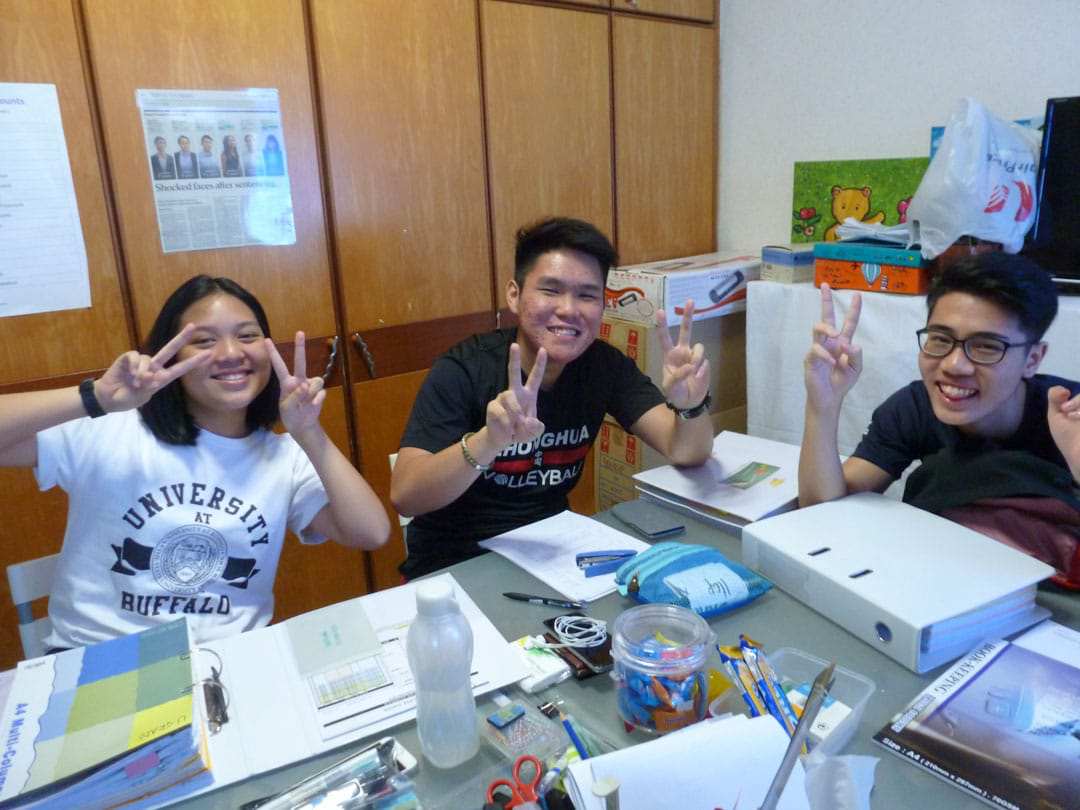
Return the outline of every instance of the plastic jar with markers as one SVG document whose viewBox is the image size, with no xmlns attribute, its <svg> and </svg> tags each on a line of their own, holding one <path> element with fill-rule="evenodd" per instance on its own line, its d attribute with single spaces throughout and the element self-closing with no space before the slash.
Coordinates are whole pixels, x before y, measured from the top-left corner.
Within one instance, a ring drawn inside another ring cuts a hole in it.
<svg viewBox="0 0 1080 810">
<path fill-rule="evenodd" d="M 708 707 L 705 663 L 715 638 L 707 623 L 693 611 L 675 605 L 649 604 L 635 607 L 624 612 L 614 621 L 612 650 L 614 662 L 612 677 L 616 684 L 618 712 L 627 724 L 653 734 L 661 734 L 687 726 L 704 718 Z"/>
</svg>

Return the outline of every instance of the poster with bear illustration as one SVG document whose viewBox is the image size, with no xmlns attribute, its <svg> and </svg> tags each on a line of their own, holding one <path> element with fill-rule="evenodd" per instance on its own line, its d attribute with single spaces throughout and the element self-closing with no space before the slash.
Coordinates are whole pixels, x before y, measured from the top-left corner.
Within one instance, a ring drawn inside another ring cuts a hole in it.
<svg viewBox="0 0 1080 810">
<path fill-rule="evenodd" d="M 906 222 L 907 208 L 929 164 L 929 157 L 800 162 L 794 163 L 793 204 L 791 242 L 836 241 L 836 227 L 849 216 L 866 223 L 878 223 L 890 226 Z"/>
</svg>

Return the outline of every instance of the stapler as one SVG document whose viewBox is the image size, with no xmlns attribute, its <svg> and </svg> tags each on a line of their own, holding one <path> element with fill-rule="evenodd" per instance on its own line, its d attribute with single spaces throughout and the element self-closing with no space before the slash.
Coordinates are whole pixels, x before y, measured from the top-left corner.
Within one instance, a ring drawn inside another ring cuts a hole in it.
<svg viewBox="0 0 1080 810">
<path fill-rule="evenodd" d="M 627 549 L 617 549 L 589 552 L 583 552 L 576 555 L 576 564 L 584 573 L 586 577 L 592 577 L 616 571 L 622 564 L 636 555 L 635 551 Z"/>
</svg>

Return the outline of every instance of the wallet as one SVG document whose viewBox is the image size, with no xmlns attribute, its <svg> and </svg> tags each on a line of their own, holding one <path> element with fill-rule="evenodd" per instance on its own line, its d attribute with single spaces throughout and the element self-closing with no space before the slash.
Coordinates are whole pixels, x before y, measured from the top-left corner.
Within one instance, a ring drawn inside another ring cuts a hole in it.
<svg viewBox="0 0 1080 810">
<path fill-rule="evenodd" d="M 612 508 L 612 513 L 620 520 L 650 540 L 655 540 L 677 536 L 685 531 L 685 526 L 676 515 L 664 508 L 638 499 L 615 504 Z"/>
</svg>

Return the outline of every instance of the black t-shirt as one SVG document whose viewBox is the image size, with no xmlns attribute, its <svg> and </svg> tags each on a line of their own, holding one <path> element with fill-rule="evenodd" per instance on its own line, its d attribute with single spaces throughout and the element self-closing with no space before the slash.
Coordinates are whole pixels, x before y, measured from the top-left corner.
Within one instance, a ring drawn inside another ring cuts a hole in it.
<svg viewBox="0 0 1080 810">
<path fill-rule="evenodd" d="M 1055 467 L 1068 472 L 1068 464 L 1052 438 L 1047 419 L 1048 389 L 1056 385 L 1066 386 L 1074 395 L 1080 391 L 1080 383 L 1040 373 L 1026 381 L 1025 403 L 1020 425 L 1010 437 L 997 439 L 969 435 L 939 421 L 934 414 L 924 382 L 916 381 L 897 391 L 875 410 L 869 428 L 852 454 L 879 467 L 898 479 L 913 461 L 920 460 L 927 466 L 927 475 L 909 478 L 904 500 L 925 508 L 942 507 L 986 497 L 1023 493 L 1009 491 L 1010 485 L 1030 492 L 1030 479 L 1040 469 L 1049 471 L 1057 479 Z M 949 496 L 946 504 L 943 492 L 931 493 L 930 489 L 942 489 L 948 481 L 949 487 L 968 494 Z M 977 469 L 983 475 L 994 475 L 994 480 L 969 480 Z M 1012 485 L 1004 479 L 1010 477 L 1002 467 L 1010 465 L 1016 468 Z M 983 457 L 996 456 L 1002 463 L 987 463 Z M 940 463 L 929 479 L 931 462 Z M 1061 482 L 1072 482 L 1069 474 L 1061 477 Z M 1016 483 L 1021 476 L 1029 481 Z"/>
<path fill-rule="evenodd" d="M 504 450 L 461 497 L 441 509 L 416 517 L 408 527 L 409 558 L 400 568 L 410 578 L 482 553 L 475 543 L 567 509 L 567 495 L 577 481 L 606 412 L 627 430 L 647 411 L 665 401 L 661 392 L 624 354 L 598 339 L 578 358 L 566 366 L 550 390 L 540 390 L 536 413 L 546 430 L 536 441 L 513 445 Z M 508 348 L 516 338 L 516 329 L 506 329 L 467 338 L 436 361 L 418 394 L 400 444 L 436 453 L 459 441 L 466 432 L 479 430 L 485 425 L 487 404 L 508 387 Z"/>
</svg>

